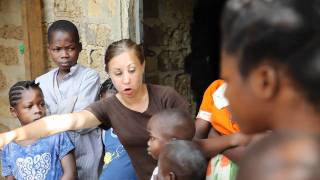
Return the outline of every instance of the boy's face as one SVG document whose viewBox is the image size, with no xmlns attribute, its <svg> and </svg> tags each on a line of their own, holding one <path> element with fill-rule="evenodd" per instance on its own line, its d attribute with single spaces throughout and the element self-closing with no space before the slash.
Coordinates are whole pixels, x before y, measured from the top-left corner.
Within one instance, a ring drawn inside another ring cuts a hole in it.
<svg viewBox="0 0 320 180">
<path fill-rule="evenodd" d="M 13 116 L 19 119 L 21 125 L 25 125 L 30 123 L 43 117 L 46 115 L 45 103 L 44 102 L 43 95 L 40 89 L 36 88 L 35 89 L 31 88 L 32 89 L 23 90 L 21 95 L 21 99 L 19 100 L 18 101 L 16 106 L 14 107 L 10 107 L 10 111 L 12 115 Z"/>
<path fill-rule="evenodd" d="M 74 38 L 72 33 L 63 31 L 56 31 L 52 33 L 51 41 L 49 44 L 48 51 L 52 59 L 59 68 L 60 71 L 66 72 L 70 72 L 70 68 L 77 63 L 78 58 L 79 54 L 82 49 L 81 43 L 75 42 Z"/>
<path fill-rule="evenodd" d="M 147 131 L 149 132 L 148 149 L 147 147 L 148 154 L 152 156 L 153 158 L 157 160 L 161 151 L 170 140 L 170 139 L 165 138 L 161 132 L 160 128 L 156 126 L 158 126 L 157 123 L 158 120 L 151 118 L 147 126 Z"/>
</svg>

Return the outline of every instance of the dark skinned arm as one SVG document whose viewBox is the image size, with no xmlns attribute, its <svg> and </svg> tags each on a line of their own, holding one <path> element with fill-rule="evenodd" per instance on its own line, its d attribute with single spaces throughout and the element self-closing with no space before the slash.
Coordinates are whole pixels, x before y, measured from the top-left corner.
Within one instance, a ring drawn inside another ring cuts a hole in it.
<svg viewBox="0 0 320 180">
<path fill-rule="evenodd" d="M 195 139 L 194 141 L 199 144 L 199 145 L 202 149 L 206 157 L 209 158 L 213 157 L 220 153 L 224 152 L 227 149 L 232 149 L 240 145 L 248 143 L 250 140 L 249 136 L 247 136 L 241 133 L 237 133 L 230 135 L 222 136 L 219 134 L 212 128 L 210 123 L 200 118 L 197 118 L 195 123 L 196 127 L 196 132 Z M 209 131 L 211 133 L 208 135 Z M 205 139 L 202 138 L 207 138 Z"/>
<path fill-rule="evenodd" d="M 237 146 L 235 147 L 230 147 L 224 150 L 222 153 L 224 155 L 234 162 L 236 163 L 239 162 L 240 158 L 242 157 L 246 150 L 246 147 L 244 146 Z M 221 136 L 216 130 L 212 129 L 211 129 L 209 133 L 209 138 L 214 137 Z"/>
<path fill-rule="evenodd" d="M 259 141 L 263 138 L 267 136 L 271 132 L 266 132 L 264 133 L 260 133 L 252 135 L 251 134 L 250 143 L 249 141 L 247 145 L 242 145 L 232 148 L 226 149 L 222 154 L 226 156 L 231 160 L 236 163 L 240 162 L 239 161 L 243 156 L 248 148 L 249 148 L 255 143 Z"/>
<path fill-rule="evenodd" d="M 63 171 L 63 177 L 62 175 L 61 180 L 75 180 L 77 177 L 77 173 L 75 160 L 74 151 L 72 151 L 69 153 L 61 159 L 61 163 Z"/>
<path fill-rule="evenodd" d="M 8 180 L 17 180 L 13 177 L 15 176 L 6 176 L 5 179 Z"/>
<path fill-rule="evenodd" d="M 245 153 L 247 149 L 247 146 L 237 146 L 237 147 L 226 149 L 226 150 L 221 153 L 230 159 L 230 160 L 236 163 L 238 163 Z"/>
<path fill-rule="evenodd" d="M 202 119 L 198 118 L 197 118 L 195 122 L 196 131 L 195 134 L 194 138 L 197 139 L 204 139 L 208 138 L 208 135 L 210 131 L 212 128 L 211 123 Z"/>
<path fill-rule="evenodd" d="M 235 148 L 239 146 L 243 146 L 249 143 L 251 138 L 248 136 L 241 133 L 234 133 L 234 134 L 222 136 L 211 137 L 207 139 L 195 140 L 194 141 L 199 144 L 200 148 L 202 148 L 202 149 L 204 153 L 207 158 L 211 158 L 215 156 L 220 153 L 222 153 L 227 149 L 231 149 Z"/>
</svg>

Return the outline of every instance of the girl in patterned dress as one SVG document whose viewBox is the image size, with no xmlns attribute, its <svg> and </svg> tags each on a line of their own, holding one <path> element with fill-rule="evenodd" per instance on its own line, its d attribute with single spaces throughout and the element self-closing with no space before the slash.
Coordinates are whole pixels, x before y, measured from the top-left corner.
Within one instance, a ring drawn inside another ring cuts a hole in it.
<svg viewBox="0 0 320 180">
<path fill-rule="evenodd" d="M 10 143 L 4 147 L 1 158 L 2 170 L 2 176 L 6 177 L 6 179 L 51 180 L 55 180 L 62 179 L 67 180 L 76 179 L 76 170 L 75 159 L 73 154 L 74 146 L 67 135 L 65 133 L 62 133 L 37 140 L 28 140 Z M 46 112 L 44 100 L 42 92 L 38 84 L 33 81 L 19 81 L 11 87 L 9 92 L 10 110 L 12 116 L 18 118 L 22 126 L 26 125 L 45 116 Z"/>
</svg>

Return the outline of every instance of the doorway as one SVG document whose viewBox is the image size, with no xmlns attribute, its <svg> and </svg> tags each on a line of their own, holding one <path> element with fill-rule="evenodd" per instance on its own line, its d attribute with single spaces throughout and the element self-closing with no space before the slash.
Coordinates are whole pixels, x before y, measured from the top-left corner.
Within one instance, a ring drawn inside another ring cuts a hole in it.
<svg viewBox="0 0 320 180">
<path fill-rule="evenodd" d="M 187 99 L 191 105 L 191 113 L 196 114 L 201 103 L 203 94 L 205 90 L 212 81 L 219 78 L 220 40 L 220 18 L 225 0 L 155 0 L 151 1 L 147 0 L 143 0 L 143 15 L 142 19 L 143 35 L 142 41 L 144 45 L 146 58 L 146 82 L 165 85 L 174 87 L 177 91 Z"/>
</svg>

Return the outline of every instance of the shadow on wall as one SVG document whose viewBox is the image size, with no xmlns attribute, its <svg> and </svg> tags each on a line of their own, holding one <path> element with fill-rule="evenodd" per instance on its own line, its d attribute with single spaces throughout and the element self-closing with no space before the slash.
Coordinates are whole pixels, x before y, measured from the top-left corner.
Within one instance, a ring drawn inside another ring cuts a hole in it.
<svg viewBox="0 0 320 180">
<path fill-rule="evenodd" d="M 195 100 L 197 104 L 197 112 L 201 103 L 203 94 L 206 89 L 210 84 L 214 80 L 219 78 L 220 62 L 219 64 L 220 54 L 220 19 L 225 0 L 198 0 L 194 8 L 194 15 L 193 22 L 191 25 L 191 52 L 185 59 L 185 71 L 191 75 L 191 87 L 194 93 Z"/>
</svg>

